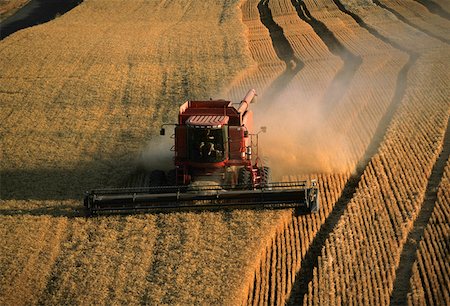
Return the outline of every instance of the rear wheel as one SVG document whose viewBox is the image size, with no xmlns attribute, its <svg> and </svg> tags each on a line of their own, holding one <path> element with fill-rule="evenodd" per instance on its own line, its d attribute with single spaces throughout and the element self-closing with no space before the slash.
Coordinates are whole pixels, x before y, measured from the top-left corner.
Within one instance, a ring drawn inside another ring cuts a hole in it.
<svg viewBox="0 0 450 306">
<path fill-rule="evenodd" d="M 252 185 L 252 176 L 250 171 L 243 167 L 244 168 L 240 168 L 238 174 L 238 187 L 240 188 L 247 189 L 251 189 Z"/>
<path fill-rule="evenodd" d="M 156 187 L 161 186 L 165 184 L 165 172 L 161 170 L 155 170 L 151 172 L 150 177 L 150 187 Z"/>
<path fill-rule="evenodd" d="M 168 171 L 167 176 L 167 182 L 169 186 L 175 186 L 177 185 L 176 178 L 176 169 L 172 169 Z"/>
</svg>

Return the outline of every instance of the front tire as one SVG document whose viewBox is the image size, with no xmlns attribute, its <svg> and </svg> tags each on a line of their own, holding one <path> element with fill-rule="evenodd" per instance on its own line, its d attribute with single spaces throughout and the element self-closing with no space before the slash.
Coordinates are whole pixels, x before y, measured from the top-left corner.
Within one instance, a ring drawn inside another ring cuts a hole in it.
<svg viewBox="0 0 450 306">
<path fill-rule="evenodd" d="M 150 177 L 150 187 L 156 187 L 163 186 L 165 183 L 165 172 L 161 170 L 155 170 L 151 172 Z"/>
<path fill-rule="evenodd" d="M 264 166 L 259 168 L 260 180 L 260 186 L 264 188 L 268 187 L 271 181 L 271 171 L 269 167 Z"/>
<path fill-rule="evenodd" d="M 251 189 L 252 187 L 252 175 L 250 171 L 243 167 L 244 168 L 240 168 L 238 174 L 238 187 L 244 189 Z"/>
<path fill-rule="evenodd" d="M 176 176 L 176 169 L 172 169 L 168 171 L 167 176 L 167 182 L 169 186 L 175 186 L 177 185 Z"/>
</svg>

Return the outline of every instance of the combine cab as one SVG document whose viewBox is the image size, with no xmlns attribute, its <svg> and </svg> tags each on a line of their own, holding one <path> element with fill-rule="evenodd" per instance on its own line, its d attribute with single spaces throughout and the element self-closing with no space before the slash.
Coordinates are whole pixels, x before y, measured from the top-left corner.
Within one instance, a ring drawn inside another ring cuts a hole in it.
<svg viewBox="0 0 450 306">
<path fill-rule="evenodd" d="M 258 156 L 258 134 L 265 131 L 264 126 L 256 133 L 252 130 L 253 114 L 249 107 L 256 94 L 252 88 L 247 94 L 236 109 L 230 101 L 220 100 L 196 101 L 187 101 L 180 107 L 178 122 L 175 126 L 174 164 L 175 168 L 166 174 L 162 171 L 152 171 L 153 183 L 168 182 L 167 186 L 159 186 L 117 189 L 105 189 L 93 190 L 85 194 L 84 204 L 90 214 L 118 212 L 184 210 L 205 209 L 209 210 L 229 208 L 301 208 L 314 213 L 319 207 L 317 183 L 304 181 L 283 183 L 271 183 L 270 178 L 270 169 L 262 164 Z M 165 124 L 159 133 L 165 136 Z"/>
</svg>

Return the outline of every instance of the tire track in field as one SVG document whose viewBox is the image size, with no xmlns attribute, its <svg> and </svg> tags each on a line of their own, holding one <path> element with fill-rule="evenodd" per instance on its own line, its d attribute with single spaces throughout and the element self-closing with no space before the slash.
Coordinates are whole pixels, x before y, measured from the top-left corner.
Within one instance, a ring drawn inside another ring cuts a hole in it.
<svg viewBox="0 0 450 306">
<path fill-rule="evenodd" d="M 441 152 L 434 165 L 427 185 L 425 195 L 417 218 L 414 222 L 413 226 L 407 237 L 400 256 L 399 264 L 395 272 L 395 279 L 393 289 L 390 300 L 390 305 L 407 305 L 407 295 L 411 289 L 411 285 L 410 281 L 412 274 L 412 268 L 417 259 L 417 251 L 424 234 L 425 229 L 434 209 L 437 199 L 438 188 L 443 176 L 446 164 L 450 154 L 450 119 L 448 119 L 447 126 L 443 142 L 443 146 Z"/>
<path fill-rule="evenodd" d="M 276 23 L 274 19 L 270 8 L 269 7 L 269 0 L 261 0 L 257 6 L 260 17 L 261 23 L 266 27 L 269 32 L 273 47 L 278 57 L 281 61 L 285 62 L 286 66 L 285 71 L 274 80 L 264 92 L 264 101 L 274 101 L 279 94 L 290 82 L 299 71 L 304 67 L 304 63 L 299 58 L 295 56 L 294 51 L 291 45 L 285 35 L 283 28 Z M 267 108 L 269 105 L 265 102 L 263 107 Z"/>
<path fill-rule="evenodd" d="M 302 261 L 301 268 L 296 277 L 288 304 L 294 305 L 303 301 L 305 296 L 308 292 L 308 285 L 313 279 L 314 270 L 318 268 L 319 260 L 322 248 L 343 214 L 347 206 L 357 189 L 366 168 L 372 157 L 376 154 L 393 117 L 404 96 L 407 83 L 407 76 L 409 71 L 413 66 L 418 58 L 417 54 L 403 47 L 381 34 L 375 29 L 367 24 L 357 15 L 346 9 L 344 5 L 338 0 L 332 0 L 342 12 L 352 17 L 360 27 L 364 28 L 372 35 L 395 48 L 409 54 L 408 62 L 404 65 L 397 76 L 395 92 L 390 104 L 380 121 L 369 145 L 357 165 L 355 172 L 349 179 L 345 185 L 341 195 L 334 205 L 330 214 L 320 228 L 313 240 Z"/>
<path fill-rule="evenodd" d="M 309 11 L 303 0 L 291 0 L 292 5 L 294 6 L 300 19 L 309 24 L 315 32 L 325 44 L 331 53 L 341 58 L 343 65 L 334 78 L 323 97 L 322 102 L 323 107 L 328 109 L 336 107 L 338 103 L 342 98 L 347 90 L 355 74 L 362 63 L 361 57 L 352 53 L 339 41 L 331 30 L 322 22 L 313 17 Z"/>
<path fill-rule="evenodd" d="M 445 43 L 450 44 L 450 40 L 439 36 L 435 34 L 434 34 L 427 30 L 411 22 L 406 18 L 398 12 L 392 8 L 382 3 L 378 0 L 373 0 L 373 3 L 395 15 L 399 20 L 408 25 L 428 35 L 429 36 L 439 40 L 440 41 Z"/>
<path fill-rule="evenodd" d="M 432 1 L 428 0 L 414 0 L 424 6 L 430 13 L 434 14 L 446 19 L 450 20 L 450 13 L 449 13 L 443 9 L 440 5 Z"/>
</svg>

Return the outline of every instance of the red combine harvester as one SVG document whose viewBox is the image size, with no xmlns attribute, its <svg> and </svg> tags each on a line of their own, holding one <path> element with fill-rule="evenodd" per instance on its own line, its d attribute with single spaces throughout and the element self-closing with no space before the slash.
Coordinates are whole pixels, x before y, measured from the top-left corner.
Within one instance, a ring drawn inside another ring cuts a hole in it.
<svg viewBox="0 0 450 306">
<path fill-rule="evenodd" d="M 319 209 L 318 190 L 316 182 L 303 181 L 272 183 L 270 179 L 270 169 L 262 164 L 258 154 L 258 134 L 266 131 L 264 126 L 256 133 L 252 132 L 253 114 L 249 107 L 257 93 L 252 89 L 247 94 L 236 109 L 230 101 L 220 100 L 196 101 L 187 101 L 180 107 L 178 122 L 175 126 L 174 162 L 176 167 L 166 175 L 163 171 L 154 170 L 150 176 L 150 186 L 130 188 L 98 189 L 85 193 L 84 202 L 89 214 L 142 211 L 153 211 L 238 208 L 301 208 L 308 212 L 315 212 Z M 160 135 L 165 135 L 165 123 L 161 130 Z M 166 183 L 166 186 L 157 186 Z"/>
</svg>

